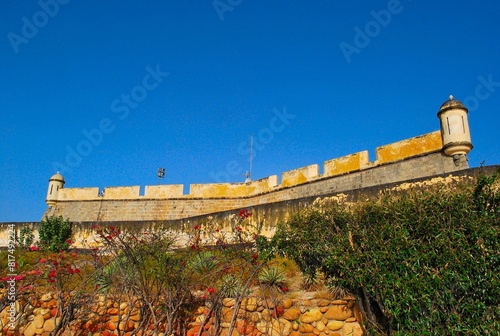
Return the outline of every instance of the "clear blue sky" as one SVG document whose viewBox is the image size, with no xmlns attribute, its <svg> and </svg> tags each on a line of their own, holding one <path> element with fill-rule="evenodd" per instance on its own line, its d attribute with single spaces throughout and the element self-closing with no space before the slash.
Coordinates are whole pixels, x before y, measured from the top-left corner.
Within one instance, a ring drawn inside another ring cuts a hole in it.
<svg viewBox="0 0 500 336">
<path fill-rule="evenodd" d="M 478 166 L 484 160 L 487 165 L 500 163 L 499 119 L 500 103 L 500 3 L 496 0 L 480 1 L 318 1 L 208 0 L 95 1 L 59 0 L 25 1 L 3 0 L 0 16 L 0 102 L 0 221 L 38 221 L 43 216 L 48 179 L 59 169 L 64 174 L 67 187 L 95 187 L 157 184 L 156 169 L 161 166 L 167 168 L 163 183 L 181 184 L 204 183 L 223 181 L 239 182 L 248 166 L 248 145 L 250 134 L 254 135 L 257 141 L 253 175 L 256 179 L 359 151 L 368 149 L 373 160 L 374 147 L 440 129 L 436 113 L 451 93 L 468 106 L 474 148 L 469 157 L 471 166 Z"/>
</svg>

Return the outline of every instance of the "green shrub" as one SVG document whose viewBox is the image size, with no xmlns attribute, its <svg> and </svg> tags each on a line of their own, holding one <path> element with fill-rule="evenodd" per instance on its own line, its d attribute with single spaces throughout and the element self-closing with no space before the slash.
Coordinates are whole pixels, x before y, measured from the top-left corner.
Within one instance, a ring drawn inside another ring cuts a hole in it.
<svg viewBox="0 0 500 336">
<path fill-rule="evenodd" d="M 32 244 L 34 240 L 34 236 L 33 229 L 28 226 L 23 226 L 20 231 L 19 234 L 19 244 L 22 249 L 29 250 L 29 249 Z"/>
<path fill-rule="evenodd" d="M 500 192 L 493 186 L 497 182 L 497 174 L 491 177 L 481 176 L 475 186 L 460 185 L 452 188 L 445 186 L 425 191 L 413 191 L 398 195 L 383 195 L 378 200 L 361 203 L 348 208 L 334 202 L 326 208 L 311 208 L 297 214 L 288 222 L 280 224 L 272 241 L 259 240 L 262 255 L 284 255 L 294 260 L 305 274 L 313 276 L 318 269 L 324 274 L 329 287 L 342 288 L 356 294 L 366 317 L 369 334 L 383 333 L 393 335 L 426 334 L 456 335 L 463 334 L 498 334 L 500 330 L 500 221 Z"/>
<path fill-rule="evenodd" d="M 72 234 L 71 224 L 68 219 L 64 220 L 62 216 L 50 216 L 52 217 L 47 217 L 43 220 L 41 222 L 39 230 L 39 244 L 41 249 L 46 250 L 53 252 L 58 252 L 62 250 L 68 250 L 70 245 L 69 240 Z"/>
</svg>

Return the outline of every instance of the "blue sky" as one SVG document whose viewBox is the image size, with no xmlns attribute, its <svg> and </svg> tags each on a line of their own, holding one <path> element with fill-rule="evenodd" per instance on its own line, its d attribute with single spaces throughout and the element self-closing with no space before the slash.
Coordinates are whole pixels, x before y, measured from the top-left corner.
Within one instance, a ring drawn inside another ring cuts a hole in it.
<svg viewBox="0 0 500 336">
<path fill-rule="evenodd" d="M 48 180 L 58 169 L 64 174 L 67 187 L 96 187 L 158 184 L 156 169 L 165 166 L 167 174 L 161 183 L 184 184 L 187 193 L 189 183 L 239 182 L 248 166 L 249 137 L 253 134 L 256 142 L 253 175 L 255 179 L 367 149 L 373 161 L 375 147 L 440 129 L 436 113 L 450 93 L 467 105 L 474 148 L 469 157 L 471 166 L 499 164 L 500 58 L 500 2 L 491 0 L 473 3 L 469 1 L 325 1 L 200 0 L 102 1 L 53 0 L 29 1 L 4 0 L 0 17 L 0 100 L 0 221 L 39 221 L 44 213 Z"/>
</svg>

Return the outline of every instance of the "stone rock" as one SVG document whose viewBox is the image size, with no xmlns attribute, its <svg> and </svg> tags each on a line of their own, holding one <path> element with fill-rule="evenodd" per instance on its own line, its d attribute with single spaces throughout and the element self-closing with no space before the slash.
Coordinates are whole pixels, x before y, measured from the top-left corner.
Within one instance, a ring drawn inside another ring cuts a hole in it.
<svg viewBox="0 0 500 336">
<path fill-rule="evenodd" d="M 347 307 L 352 309 L 355 305 L 356 302 L 354 300 L 350 300 L 349 302 L 348 300 Z"/>
<path fill-rule="evenodd" d="M 288 309 L 292 307 L 293 303 L 294 302 L 290 299 L 284 299 L 282 302 L 283 307 L 286 309 Z"/>
<path fill-rule="evenodd" d="M 330 321 L 327 325 L 326 327 L 330 330 L 332 331 L 336 331 L 342 329 L 343 325 L 344 327 L 344 322 L 340 321 Z"/>
<path fill-rule="evenodd" d="M 32 336 L 36 335 L 36 332 L 37 328 L 33 322 L 32 322 L 25 328 L 24 333 L 25 336 Z"/>
<path fill-rule="evenodd" d="M 249 317 L 252 322 L 257 322 L 261 320 L 262 318 L 262 314 L 258 312 L 254 312 L 252 313 L 251 313 Z"/>
<path fill-rule="evenodd" d="M 301 316 L 300 321 L 303 323 L 311 323 L 317 321 L 321 321 L 323 317 L 323 315 L 319 309 L 315 308 L 306 312 Z"/>
<path fill-rule="evenodd" d="M 45 321 L 43 327 L 44 331 L 45 331 L 49 332 L 53 330 L 55 326 L 55 322 L 53 318 L 52 318 Z"/>
<path fill-rule="evenodd" d="M 363 335 L 363 333 L 359 323 L 346 323 L 343 328 L 342 330 L 344 334 L 344 335 L 361 336 Z"/>
<path fill-rule="evenodd" d="M 328 311 L 325 313 L 325 317 L 330 320 L 336 320 L 343 321 L 352 316 L 352 311 L 345 306 L 343 305 L 335 305 L 330 307 Z"/>
<path fill-rule="evenodd" d="M 263 320 L 266 321 L 270 321 L 272 317 L 271 312 L 268 310 L 266 309 L 262 311 L 261 315 Z"/>
<path fill-rule="evenodd" d="M 116 324 L 114 322 L 108 321 L 107 323 L 106 321 L 105 328 L 111 331 L 115 331 L 117 328 Z"/>
<path fill-rule="evenodd" d="M 51 293 L 46 293 L 45 295 L 44 293 L 40 299 L 41 302 L 47 302 L 52 300 L 53 296 L 53 294 Z"/>
<path fill-rule="evenodd" d="M 288 336 L 301 336 L 301 334 L 299 332 L 295 331 L 294 331 Z"/>
<path fill-rule="evenodd" d="M 334 305 L 346 305 L 349 303 L 345 300 L 333 300 L 332 303 Z"/>
<path fill-rule="evenodd" d="M 297 322 L 293 322 L 292 327 L 292 328 L 294 331 L 298 331 L 299 329 L 299 324 Z"/>
<path fill-rule="evenodd" d="M 224 298 L 222 302 L 224 307 L 234 307 L 235 303 L 235 299 L 233 298 Z"/>
<path fill-rule="evenodd" d="M 285 336 L 289 336 L 293 330 L 292 327 L 292 323 L 287 320 L 283 318 L 280 318 L 279 321 L 280 325 L 280 329 L 281 335 Z"/>
<path fill-rule="evenodd" d="M 316 328 L 318 330 L 321 332 L 323 332 L 324 331 L 326 327 L 324 323 L 321 321 L 317 323 Z"/>
<path fill-rule="evenodd" d="M 322 313 L 326 313 L 324 312 L 328 311 L 329 307 L 327 306 L 323 307 L 321 307 L 319 308 Z"/>
<path fill-rule="evenodd" d="M 322 307 L 329 306 L 330 304 L 330 300 L 322 299 L 321 299 L 317 301 L 317 305 L 318 307 Z"/>
<path fill-rule="evenodd" d="M 354 317 L 349 317 L 351 318 L 347 318 L 345 321 L 346 323 L 357 322 L 357 319 Z"/>
<path fill-rule="evenodd" d="M 302 333 L 312 333 L 314 331 L 314 327 L 310 324 L 305 323 L 301 323 L 300 325 L 299 323 L 299 331 Z"/>
<path fill-rule="evenodd" d="M 108 314 L 111 315 L 118 315 L 119 311 L 117 308 L 113 307 L 114 308 L 109 308 L 107 311 Z"/>
<path fill-rule="evenodd" d="M 119 307 L 120 310 L 125 310 L 123 309 L 128 308 L 128 303 L 126 302 L 122 302 Z"/>
<path fill-rule="evenodd" d="M 128 321 L 126 322 L 120 322 L 118 326 L 119 330 L 127 332 L 130 331 L 134 330 L 134 323 L 132 321 Z"/>
<path fill-rule="evenodd" d="M 42 315 L 36 315 L 33 321 L 34 326 L 38 329 L 43 328 L 44 323 L 45 321 Z"/>
<path fill-rule="evenodd" d="M 248 297 L 250 298 L 245 298 L 242 302 L 241 307 L 247 311 L 252 312 L 256 311 L 259 305 L 258 299 L 255 297 Z"/>
<path fill-rule="evenodd" d="M 301 313 L 300 309 L 296 308 L 291 308 L 287 310 L 286 310 L 283 315 L 283 318 L 287 319 L 289 321 L 294 321 L 298 319 L 300 317 Z"/>
<path fill-rule="evenodd" d="M 222 322 L 227 322 L 227 323 L 231 322 L 233 315 L 234 310 L 235 309 L 224 306 L 221 310 L 221 316 Z"/>
<path fill-rule="evenodd" d="M 239 320 L 236 324 L 236 328 L 239 334 L 244 335 L 248 335 L 252 333 L 255 329 L 255 324 L 252 322 L 251 321 Z"/>
</svg>

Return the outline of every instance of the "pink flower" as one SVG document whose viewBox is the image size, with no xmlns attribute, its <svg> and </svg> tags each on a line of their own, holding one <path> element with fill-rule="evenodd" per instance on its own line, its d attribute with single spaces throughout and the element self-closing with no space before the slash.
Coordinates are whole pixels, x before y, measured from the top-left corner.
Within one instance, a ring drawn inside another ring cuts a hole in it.
<svg viewBox="0 0 500 336">
<path fill-rule="evenodd" d="M 242 231 L 242 228 L 238 226 L 236 229 L 238 231 Z"/>
<path fill-rule="evenodd" d="M 39 260 L 39 263 L 43 263 L 47 262 L 47 260 L 42 258 L 42 259 Z"/>
<path fill-rule="evenodd" d="M 93 224 L 91 228 L 92 230 L 93 228 L 93 230 L 98 228 L 98 225 L 97 224 Z"/>
<path fill-rule="evenodd" d="M 32 251 L 39 251 L 39 247 L 37 246 L 31 246 L 30 249 Z"/>
<path fill-rule="evenodd" d="M 20 281 L 24 278 L 23 277 L 22 275 L 18 275 L 14 277 L 15 281 Z"/>
<path fill-rule="evenodd" d="M 200 229 L 200 227 L 201 226 L 197 225 L 195 226 L 194 227 L 195 231 L 196 230 Z"/>
<path fill-rule="evenodd" d="M 214 287 L 208 287 L 207 290 L 207 292 L 213 294 L 211 293 L 215 293 L 215 291 Z"/>
</svg>

